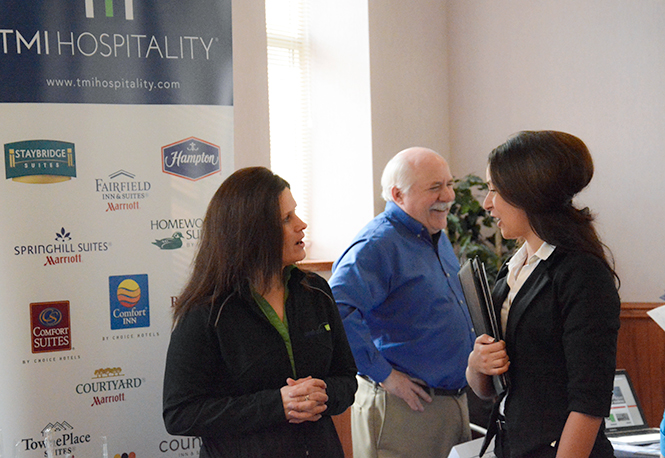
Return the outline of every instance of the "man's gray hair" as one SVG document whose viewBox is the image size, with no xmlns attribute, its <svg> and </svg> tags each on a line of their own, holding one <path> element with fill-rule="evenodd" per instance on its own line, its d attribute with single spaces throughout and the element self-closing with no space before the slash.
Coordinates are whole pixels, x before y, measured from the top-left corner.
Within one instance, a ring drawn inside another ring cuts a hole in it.
<svg viewBox="0 0 665 458">
<path fill-rule="evenodd" d="M 405 193 L 411 188 L 415 181 L 415 176 L 412 164 L 407 154 L 402 154 L 407 150 L 404 150 L 393 157 L 386 165 L 383 172 L 381 180 L 382 190 L 382 197 L 386 202 L 393 201 L 392 192 L 392 188 L 395 187 Z"/>
</svg>

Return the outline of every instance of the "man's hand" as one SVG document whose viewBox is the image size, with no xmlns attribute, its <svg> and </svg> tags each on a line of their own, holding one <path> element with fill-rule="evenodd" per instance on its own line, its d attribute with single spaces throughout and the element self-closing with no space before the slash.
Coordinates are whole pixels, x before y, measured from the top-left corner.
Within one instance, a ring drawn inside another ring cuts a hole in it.
<svg viewBox="0 0 665 458">
<path fill-rule="evenodd" d="M 393 369 L 388 377 L 379 385 L 389 393 L 399 397 L 405 401 L 413 411 L 424 411 L 422 400 L 428 403 L 432 403 L 432 398 L 422 387 L 410 380 L 406 374 Z"/>
</svg>

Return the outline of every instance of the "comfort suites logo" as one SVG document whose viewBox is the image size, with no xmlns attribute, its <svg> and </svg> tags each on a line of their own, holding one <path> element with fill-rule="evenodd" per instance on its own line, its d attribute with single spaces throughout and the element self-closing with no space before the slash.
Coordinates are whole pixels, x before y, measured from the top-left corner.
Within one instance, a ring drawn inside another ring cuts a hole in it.
<svg viewBox="0 0 665 458">
<path fill-rule="evenodd" d="M 83 255 L 87 253 L 100 252 L 105 252 L 109 250 L 111 243 L 103 241 L 82 242 L 74 243 L 72 233 L 63 226 L 61 229 L 55 232 L 55 236 L 48 242 L 14 246 L 14 255 L 22 257 L 27 256 L 43 255 L 45 260 L 43 266 L 47 267 L 82 263 L 84 259 Z"/>
<path fill-rule="evenodd" d="M 211 143 L 192 137 L 191 137 L 162 147 L 162 169 L 164 173 L 195 181 L 221 172 L 220 157 L 220 147 Z"/>
<path fill-rule="evenodd" d="M 32 353 L 39 353 L 71 350 L 71 329 L 70 322 L 69 301 L 56 301 L 52 302 L 30 303 L 31 331 Z"/>
<path fill-rule="evenodd" d="M 45 184 L 63 182 L 76 176 L 76 170 L 75 147 L 74 143 L 55 140 L 28 140 L 4 144 L 6 178 L 19 182 L 35 184 Z"/>
<path fill-rule="evenodd" d="M 110 312 L 111 318 L 111 329 L 115 330 L 122 329 L 146 327 L 150 327 L 148 275 L 144 274 L 136 275 L 122 275 L 109 277 Z"/>
</svg>

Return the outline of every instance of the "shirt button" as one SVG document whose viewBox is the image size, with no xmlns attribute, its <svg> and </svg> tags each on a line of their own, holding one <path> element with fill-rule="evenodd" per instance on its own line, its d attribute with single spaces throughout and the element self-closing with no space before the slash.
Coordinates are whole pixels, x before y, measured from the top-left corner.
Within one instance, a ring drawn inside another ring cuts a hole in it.
<svg viewBox="0 0 665 458">
<path fill-rule="evenodd" d="M 445 273 L 446 277 L 450 277 L 450 274 L 447 272 Z"/>
</svg>

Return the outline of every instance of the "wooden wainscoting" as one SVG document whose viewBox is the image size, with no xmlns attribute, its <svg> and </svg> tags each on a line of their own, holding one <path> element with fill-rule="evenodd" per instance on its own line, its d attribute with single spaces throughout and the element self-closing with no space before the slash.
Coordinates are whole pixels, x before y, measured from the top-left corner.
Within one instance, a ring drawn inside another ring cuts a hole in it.
<svg viewBox="0 0 665 458">
<path fill-rule="evenodd" d="M 639 400 L 643 408 L 649 426 L 654 427 L 659 426 L 665 407 L 665 331 L 661 328 L 648 316 L 646 312 L 663 304 L 660 303 L 623 303 L 621 309 L 621 327 L 619 333 L 617 355 L 617 368 L 626 369 L 632 381 Z"/>
</svg>

